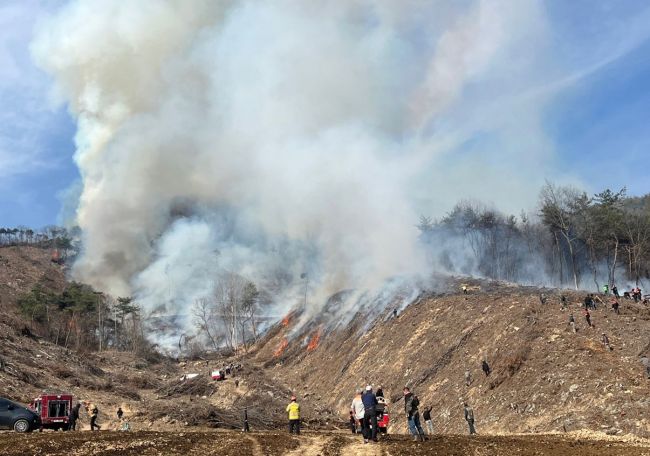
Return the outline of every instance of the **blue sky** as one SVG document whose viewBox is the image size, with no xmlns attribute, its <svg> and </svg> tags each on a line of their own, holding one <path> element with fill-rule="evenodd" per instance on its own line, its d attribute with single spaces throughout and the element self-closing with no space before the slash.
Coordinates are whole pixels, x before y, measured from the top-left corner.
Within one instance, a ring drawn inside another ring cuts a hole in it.
<svg viewBox="0 0 650 456">
<path fill-rule="evenodd" d="M 544 3 L 553 43 L 548 57 L 553 65 L 552 95 L 544 110 L 545 133 L 554 150 L 558 175 L 569 169 L 578 177 L 587 190 L 596 191 L 606 187 L 616 189 L 626 186 L 630 195 L 650 192 L 650 179 L 644 178 L 650 152 L 650 53 L 650 3 L 643 1 L 552 0 Z M 29 0 L 0 0 L 0 226 L 24 225 L 38 227 L 61 221 L 63 194 L 80 179 L 73 161 L 75 125 L 63 105 L 57 104 L 50 95 L 51 80 L 33 65 L 29 50 L 33 30 L 40 18 L 60 2 L 40 2 Z"/>
</svg>

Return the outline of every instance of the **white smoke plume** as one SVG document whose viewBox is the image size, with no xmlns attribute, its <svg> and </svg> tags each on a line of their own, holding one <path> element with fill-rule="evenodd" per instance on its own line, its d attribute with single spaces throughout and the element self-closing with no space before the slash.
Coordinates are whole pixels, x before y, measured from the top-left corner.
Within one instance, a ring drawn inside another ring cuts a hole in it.
<svg viewBox="0 0 650 456">
<path fill-rule="evenodd" d="M 416 241 L 418 213 L 441 214 L 453 201 L 469 195 L 507 200 L 515 211 L 533 202 L 550 154 L 539 123 L 543 100 L 525 95 L 529 88 L 516 82 L 536 73 L 546 47 L 545 18 L 539 1 L 392 1 L 388 0 L 316 1 L 283 0 L 273 1 L 95 0 L 69 2 L 40 26 L 32 50 L 36 60 L 55 80 L 57 98 L 67 102 L 78 123 L 76 160 L 84 182 L 76 217 L 83 232 L 84 252 L 74 267 L 74 276 L 114 295 L 135 295 L 148 310 L 188 316 L 190 303 L 211 291 L 218 269 L 236 272 L 270 288 L 281 270 L 288 278 L 277 304 L 285 311 L 295 304 L 301 287 L 300 274 L 307 272 L 310 282 L 310 310 L 317 313 L 333 291 L 375 289 L 388 278 L 424 272 L 424 260 Z M 471 142 L 479 135 L 486 137 L 484 149 Z M 544 74 L 528 80 L 542 81 Z"/>
</svg>

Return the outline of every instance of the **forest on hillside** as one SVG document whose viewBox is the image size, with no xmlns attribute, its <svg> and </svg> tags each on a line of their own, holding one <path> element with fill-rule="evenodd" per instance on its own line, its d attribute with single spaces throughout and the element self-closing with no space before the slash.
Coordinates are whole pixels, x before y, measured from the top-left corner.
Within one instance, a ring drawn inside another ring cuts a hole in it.
<svg viewBox="0 0 650 456">
<path fill-rule="evenodd" d="M 437 221 L 423 215 L 419 221 L 420 239 L 426 247 L 430 261 L 436 268 L 455 273 L 479 276 L 498 280 L 552 286 L 568 286 L 578 289 L 600 289 L 603 285 L 624 287 L 630 285 L 643 285 L 643 281 L 650 278 L 650 195 L 639 197 L 627 197 L 625 189 L 615 192 L 607 189 L 592 196 L 572 187 L 547 183 L 540 192 L 538 209 L 532 214 L 509 215 L 478 202 L 460 202 L 447 214 Z"/>
<path fill-rule="evenodd" d="M 624 189 L 616 192 L 607 189 L 592 196 L 571 187 L 548 184 L 540 192 L 538 207 L 531 214 L 509 215 L 479 202 L 461 202 L 437 221 L 423 215 L 419 223 L 421 249 L 425 250 L 433 270 L 521 283 L 600 290 L 602 285 L 617 286 L 623 292 L 627 286 L 645 286 L 644 281 L 650 278 L 650 196 L 627 197 Z M 113 297 L 97 292 L 88 285 L 70 282 L 61 294 L 38 285 L 20 297 L 18 307 L 37 333 L 53 342 L 70 348 L 98 350 L 105 348 L 134 351 L 149 351 L 145 332 L 163 330 L 174 323 L 164 317 L 143 315 L 136 299 L 129 297 Z M 229 271 L 216 271 L 214 293 L 195 302 L 189 312 L 197 334 L 177 334 L 179 351 L 200 351 L 207 347 L 214 349 L 244 347 L 258 339 L 264 306 L 273 301 L 272 293 L 254 280 Z M 38 231 L 22 228 L 0 228 L 0 245 L 27 244 L 72 253 L 68 263 L 72 262 L 79 245 L 79 229 L 68 230 L 54 226 Z"/>
</svg>

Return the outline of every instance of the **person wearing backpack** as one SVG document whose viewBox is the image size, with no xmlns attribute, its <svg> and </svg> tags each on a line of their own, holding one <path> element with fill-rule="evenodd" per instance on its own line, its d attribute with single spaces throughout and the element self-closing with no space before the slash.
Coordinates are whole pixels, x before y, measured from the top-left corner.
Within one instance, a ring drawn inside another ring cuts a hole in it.
<svg viewBox="0 0 650 456">
<path fill-rule="evenodd" d="M 413 440 L 418 441 L 424 441 L 424 431 L 421 426 L 420 422 L 419 411 L 418 413 L 419 400 L 417 396 L 412 393 L 408 387 L 404 387 L 403 393 L 404 391 L 405 412 L 407 419 L 408 427 L 410 432 L 413 436 Z"/>
</svg>

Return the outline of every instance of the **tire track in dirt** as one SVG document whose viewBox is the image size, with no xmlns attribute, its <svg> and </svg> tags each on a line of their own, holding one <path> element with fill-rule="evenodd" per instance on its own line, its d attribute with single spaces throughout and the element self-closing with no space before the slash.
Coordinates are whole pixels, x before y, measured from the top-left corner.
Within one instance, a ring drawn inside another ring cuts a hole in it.
<svg viewBox="0 0 650 456">
<path fill-rule="evenodd" d="M 369 443 L 365 444 L 360 440 L 356 439 L 344 447 L 340 451 L 341 456 L 342 455 L 369 456 L 382 456 L 385 454 L 380 444 L 374 443 Z"/>
<path fill-rule="evenodd" d="M 285 454 L 285 456 L 324 456 L 330 454 L 327 450 L 328 446 L 335 438 L 331 436 L 324 436 L 320 435 L 318 436 L 300 437 L 301 442 L 300 446 L 296 449 Z"/>
<path fill-rule="evenodd" d="M 265 456 L 261 445 L 256 437 L 249 435 L 245 435 L 246 438 L 251 442 L 252 446 L 252 452 L 253 456 Z"/>
</svg>

